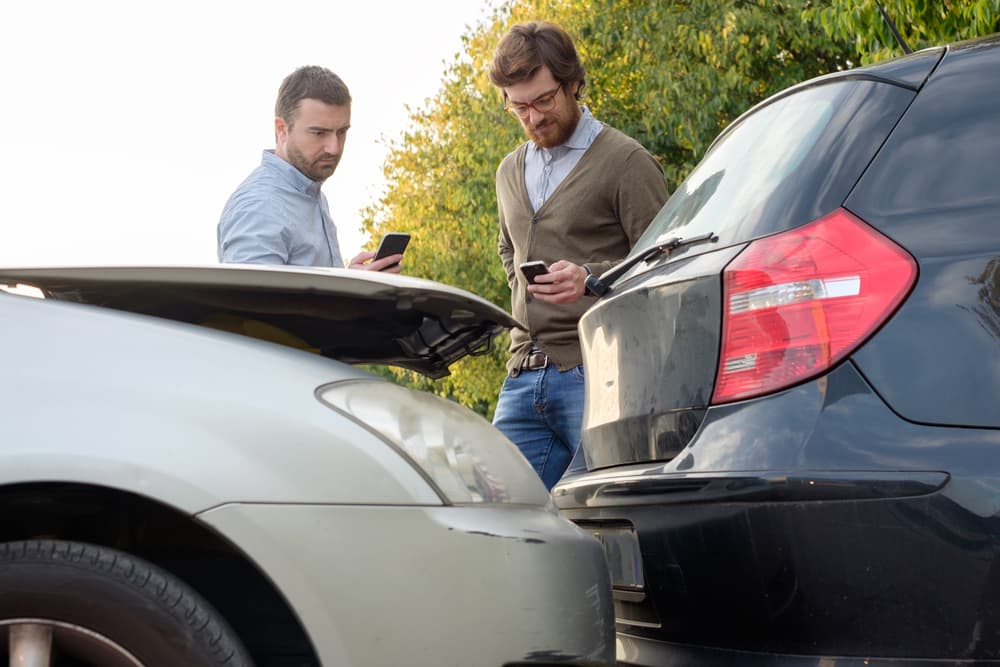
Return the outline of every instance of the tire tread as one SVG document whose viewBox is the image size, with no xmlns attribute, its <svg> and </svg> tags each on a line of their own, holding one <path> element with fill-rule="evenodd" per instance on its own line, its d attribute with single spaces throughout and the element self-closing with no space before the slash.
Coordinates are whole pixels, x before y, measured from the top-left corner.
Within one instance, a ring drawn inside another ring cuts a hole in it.
<svg viewBox="0 0 1000 667">
<path fill-rule="evenodd" d="M 56 564 L 92 573 L 97 571 L 151 601 L 185 627 L 191 639 L 204 647 L 210 654 L 213 665 L 228 667 L 252 667 L 253 663 L 233 632 L 217 613 L 201 596 L 186 584 L 168 574 L 157 566 L 112 548 L 90 544 L 57 540 L 40 539 L 4 543 L 0 543 L 0 568 L 21 564 Z"/>
</svg>

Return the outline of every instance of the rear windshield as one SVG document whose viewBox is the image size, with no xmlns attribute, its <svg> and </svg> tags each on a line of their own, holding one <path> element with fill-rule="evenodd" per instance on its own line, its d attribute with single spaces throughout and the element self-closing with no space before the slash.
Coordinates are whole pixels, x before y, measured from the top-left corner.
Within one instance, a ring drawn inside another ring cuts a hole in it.
<svg viewBox="0 0 1000 667">
<path fill-rule="evenodd" d="M 633 249 L 633 254 L 674 237 L 691 237 L 711 232 L 720 236 L 718 247 L 739 243 L 810 222 L 840 206 L 915 94 L 911 91 L 888 83 L 847 79 L 806 88 L 771 102 L 739 120 L 719 140 L 675 192 Z"/>
</svg>

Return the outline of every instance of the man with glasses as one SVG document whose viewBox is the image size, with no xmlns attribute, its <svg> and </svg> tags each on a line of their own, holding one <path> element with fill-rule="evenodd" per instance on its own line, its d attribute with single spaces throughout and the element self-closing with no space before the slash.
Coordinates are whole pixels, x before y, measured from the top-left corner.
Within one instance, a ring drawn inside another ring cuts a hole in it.
<svg viewBox="0 0 1000 667">
<path fill-rule="evenodd" d="M 585 84 L 585 71 L 569 35 L 562 28 L 542 21 L 515 25 L 499 42 L 489 73 L 491 82 L 502 90 L 505 107 L 519 121 L 530 139 L 504 158 L 497 171 L 496 187 L 499 216 L 499 251 L 511 290 L 512 313 L 528 330 L 512 329 L 508 373 L 500 392 L 493 423 L 522 450 L 549 490 L 560 479 L 579 447 L 584 394 L 582 359 L 576 323 L 593 301 L 584 285 L 589 273 L 600 274 L 623 259 L 668 197 L 661 166 L 637 141 L 595 119 L 588 109 L 578 103 Z M 519 266 L 527 261 L 544 261 L 549 271 L 529 281 Z"/>
</svg>

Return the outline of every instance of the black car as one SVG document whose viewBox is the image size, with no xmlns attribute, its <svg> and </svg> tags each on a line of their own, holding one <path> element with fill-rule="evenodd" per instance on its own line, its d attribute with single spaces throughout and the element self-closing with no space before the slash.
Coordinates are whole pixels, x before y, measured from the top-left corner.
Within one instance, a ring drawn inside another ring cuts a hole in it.
<svg viewBox="0 0 1000 667">
<path fill-rule="evenodd" d="M 702 161 L 664 207 L 628 259 L 591 286 L 606 293 L 580 322 L 587 382 L 582 454 L 553 493 L 564 514 L 596 535 L 605 547 L 614 580 L 618 659 L 622 665 L 843 665 L 960 664 L 1000 661 L 1000 36 L 922 51 L 893 61 L 821 77 L 783 91 L 749 110 L 720 135 Z"/>
</svg>

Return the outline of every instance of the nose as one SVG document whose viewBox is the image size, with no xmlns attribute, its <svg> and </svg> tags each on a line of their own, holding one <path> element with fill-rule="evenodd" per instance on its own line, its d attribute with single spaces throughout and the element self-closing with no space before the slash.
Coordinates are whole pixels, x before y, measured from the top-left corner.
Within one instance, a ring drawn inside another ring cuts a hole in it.
<svg viewBox="0 0 1000 667">
<path fill-rule="evenodd" d="M 324 151 L 331 155 L 340 155 L 343 149 L 345 137 L 344 136 L 340 136 L 336 133 L 333 133 L 324 144 Z"/>
<path fill-rule="evenodd" d="M 530 106 L 527 120 L 530 125 L 536 125 L 544 118 L 545 114 L 539 111 L 533 107 Z"/>
</svg>

